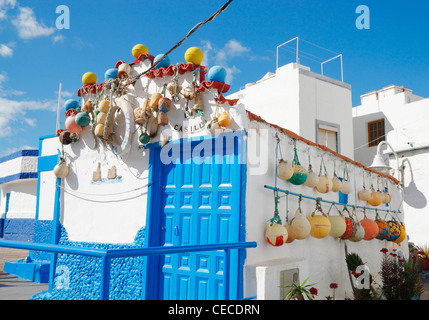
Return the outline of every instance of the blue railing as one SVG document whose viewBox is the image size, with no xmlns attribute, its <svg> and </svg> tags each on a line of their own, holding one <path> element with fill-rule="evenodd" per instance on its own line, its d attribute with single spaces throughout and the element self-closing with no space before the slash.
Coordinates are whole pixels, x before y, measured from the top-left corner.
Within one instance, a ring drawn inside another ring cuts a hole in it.
<svg viewBox="0 0 429 320">
<path fill-rule="evenodd" d="M 257 242 L 246 242 L 217 244 L 195 245 L 179 246 L 153 247 L 122 249 L 101 249 L 85 248 L 43 243 L 34 243 L 6 240 L 0 240 L 0 247 L 4 247 L 57 253 L 88 256 L 101 258 L 102 265 L 101 270 L 101 275 L 100 300 L 109 300 L 110 284 L 110 277 L 111 259 L 129 257 L 162 255 L 180 253 L 186 253 L 204 251 L 210 251 L 223 250 L 225 253 L 224 270 L 225 286 L 225 300 L 229 300 L 229 293 L 230 251 L 234 249 L 256 248 Z"/>
</svg>

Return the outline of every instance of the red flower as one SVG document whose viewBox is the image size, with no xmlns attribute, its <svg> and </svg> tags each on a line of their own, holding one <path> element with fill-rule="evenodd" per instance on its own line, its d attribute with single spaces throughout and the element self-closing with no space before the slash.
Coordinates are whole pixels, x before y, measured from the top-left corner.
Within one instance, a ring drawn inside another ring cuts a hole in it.
<svg viewBox="0 0 429 320">
<path fill-rule="evenodd" d="M 335 289 L 339 287 L 338 286 L 336 283 L 331 283 L 330 286 L 331 289 Z"/>
<path fill-rule="evenodd" d="M 313 296 L 318 294 L 318 290 L 315 288 L 313 287 L 309 289 L 309 291 Z"/>
<path fill-rule="evenodd" d="M 398 255 L 396 254 L 390 253 L 391 256 L 396 257 Z"/>
<path fill-rule="evenodd" d="M 384 248 L 379 251 L 383 253 L 384 253 L 384 254 L 388 252 L 388 249 Z"/>
</svg>

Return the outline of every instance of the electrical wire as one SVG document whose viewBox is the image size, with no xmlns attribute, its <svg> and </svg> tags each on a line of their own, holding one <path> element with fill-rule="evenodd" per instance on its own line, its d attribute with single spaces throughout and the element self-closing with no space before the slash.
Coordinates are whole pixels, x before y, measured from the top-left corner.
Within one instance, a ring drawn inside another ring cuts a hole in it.
<svg viewBox="0 0 429 320">
<path fill-rule="evenodd" d="M 199 23 L 190 30 L 182 40 L 181 40 L 166 53 L 156 62 L 149 68 L 141 73 L 131 78 L 129 83 L 134 85 L 135 82 L 142 77 L 147 73 L 154 69 L 164 58 L 177 48 L 190 36 L 202 26 L 207 23 L 210 22 L 221 13 L 226 10 L 229 5 L 232 1 L 233 0 L 229 0 L 219 9 L 207 19 Z"/>
</svg>

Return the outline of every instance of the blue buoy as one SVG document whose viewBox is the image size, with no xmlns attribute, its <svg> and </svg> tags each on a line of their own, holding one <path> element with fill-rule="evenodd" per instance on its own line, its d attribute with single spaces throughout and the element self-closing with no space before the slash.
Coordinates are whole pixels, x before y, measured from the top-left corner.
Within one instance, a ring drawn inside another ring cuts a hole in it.
<svg viewBox="0 0 429 320">
<path fill-rule="evenodd" d="M 79 107 L 80 106 L 78 101 L 74 100 L 75 99 L 70 99 L 66 101 L 65 102 L 64 106 L 66 110 L 66 111 L 70 109 L 75 109 Z"/>
<path fill-rule="evenodd" d="M 215 81 L 217 82 L 221 82 L 221 83 L 225 82 L 226 74 L 226 69 L 220 66 L 214 66 L 210 68 L 207 74 L 207 79 L 211 82 Z"/>
<path fill-rule="evenodd" d="M 85 127 L 89 125 L 90 121 L 90 119 L 89 115 L 85 112 L 81 112 L 76 115 L 75 120 L 76 124 L 81 127 Z"/>
<path fill-rule="evenodd" d="M 162 59 L 156 67 L 157 69 L 162 67 L 166 67 L 170 66 L 171 62 L 170 58 L 167 55 L 163 60 Z M 160 60 L 162 58 L 164 54 L 158 54 L 154 59 L 154 64 Z"/>
<path fill-rule="evenodd" d="M 105 80 L 113 78 L 117 78 L 118 76 L 118 69 L 114 68 L 110 68 L 112 69 L 108 69 L 105 73 Z"/>
</svg>

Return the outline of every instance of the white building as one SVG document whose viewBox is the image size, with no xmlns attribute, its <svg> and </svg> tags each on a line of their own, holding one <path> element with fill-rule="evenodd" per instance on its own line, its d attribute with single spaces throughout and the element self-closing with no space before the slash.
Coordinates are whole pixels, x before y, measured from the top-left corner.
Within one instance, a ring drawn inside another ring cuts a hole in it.
<svg viewBox="0 0 429 320">
<path fill-rule="evenodd" d="M 377 145 L 382 141 L 386 141 L 390 146 L 383 146 L 381 149 L 385 155 L 385 160 L 393 169 L 392 174 L 400 178 L 403 174 L 404 192 L 404 202 L 405 220 L 410 241 L 416 244 L 423 244 L 428 242 L 427 235 L 429 228 L 429 220 L 426 216 L 427 204 L 427 194 L 429 194 L 429 175 L 426 170 L 426 166 L 429 160 L 429 132 L 426 127 L 429 117 L 429 99 L 414 95 L 411 90 L 403 86 L 390 85 L 380 90 L 373 91 L 361 96 L 361 105 L 353 108 L 354 147 L 354 159 L 370 167 L 377 152 Z M 405 166 L 402 174 L 398 168 Z M 397 160 L 396 155 L 398 156 L 399 164 Z"/>
<path fill-rule="evenodd" d="M 351 88 L 349 84 L 334 79 L 311 71 L 308 67 L 295 63 L 291 63 L 277 69 L 275 73 L 268 73 L 260 80 L 254 83 L 246 84 L 244 89 L 230 96 L 238 99 L 245 105 L 246 109 L 260 116 L 267 121 L 288 129 L 309 140 L 325 146 L 348 157 L 353 159 L 353 134 Z"/>
<path fill-rule="evenodd" d="M 148 76 L 141 77 L 121 95 L 105 90 L 106 86 L 83 87 L 79 91 L 82 97 L 81 107 L 90 99 L 96 108 L 106 98 L 121 109 L 113 113 L 111 127 L 117 142 L 100 139 L 93 134 L 97 124 L 93 122 L 82 130 L 74 141 L 63 145 L 56 135 L 41 138 L 38 174 L 39 178 L 37 212 L 38 224 L 52 226 L 52 238 L 62 245 L 95 248 L 131 248 L 255 241 L 258 247 L 232 253 L 229 263 L 230 278 L 225 279 L 225 260 L 222 252 L 179 253 L 159 258 L 133 258 L 112 260 L 110 291 L 111 299 L 223 299 L 225 286 L 229 283 L 229 297 L 236 299 L 255 296 L 259 299 L 281 299 L 285 294 L 284 285 L 309 278 L 319 290 L 319 300 L 331 294 L 330 283 L 338 283 L 337 298 L 352 297 L 349 274 L 344 261 L 346 251 L 359 253 L 374 275 L 379 271 L 381 258 L 380 248 L 395 248 L 407 258 L 409 249 L 406 240 L 398 244 L 386 240 L 352 241 L 327 236 L 321 239 L 310 236 L 278 247 L 271 246 L 264 237 L 268 222 L 275 217 L 273 188 L 280 188 L 279 218 L 284 222 L 291 220 L 299 204 L 299 196 L 286 195 L 285 190 L 304 197 L 300 205 L 307 218 L 314 212 L 319 197 L 322 210 L 336 216 L 339 211 L 347 204 L 353 219 L 360 220 L 366 215 L 375 220 L 376 210 L 357 198 L 357 192 L 365 185 L 380 183 L 388 187 L 393 201 L 387 206 L 379 207 L 380 213 L 388 221 L 392 214 L 402 221 L 401 193 L 397 180 L 386 174 L 374 171 L 353 160 L 353 141 L 350 85 L 313 73 L 305 67 L 294 64 L 287 65 L 253 85 L 224 99 L 222 93 L 228 92 L 228 86 L 211 82 L 200 82 L 192 64 L 179 64 L 174 67 L 156 70 Z M 51 293 L 42 297 L 49 299 L 96 299 L 98 293 L 100 266 L 93 258 L 63 254 L 51 264 L 57 280 L 51 283 Z M 335 192 L 321 193 L 312 188 L 276 179 L 276 167 L 280 157 L 291 162 L 296 156 L 305 168 L 312 164 L 314 171 L 345 178 L 347 172 L 354 190 L 347 196 Z M 144 146 L 139 140 L 148 121 L 142 126 L 137 123 L 134 112 L 157 92 L 175 101 L 167 113 L 168 120 Z M 181 97 L 178 101 L 162 88 L 176 76 L 183 89 L 196 82 L 202 94 L 203 114 L 186 117 L 187 107 L 192 108 L 195 102 Z M 214 135 L 204 125 L 225 111 L 232 120 L 222 134 Z M 130 64 L 129 75 L 134 76 L 148 69 L 152 62 L 148 55 Z M 63 178 L 57 178 L 53 172 L 61 154 L 70 172 Z"/>
<path fill-rule="evenodd" d="M 0 179 L 1 197 L 0 201 L 1 223 L 0 237 L 8 240 L 29 241 L 33 241 L 34 223 L 36 216 L 35 210 L 37 195 L 37 178 L 38 150 L 33 150 L 21 150 L 0 158 Z"/>
</svg>

